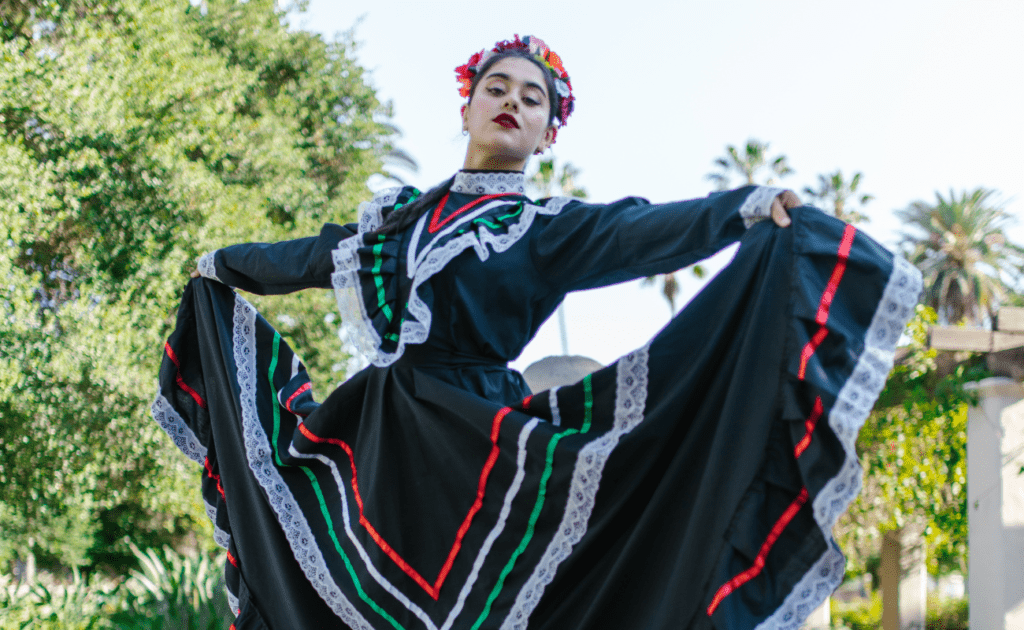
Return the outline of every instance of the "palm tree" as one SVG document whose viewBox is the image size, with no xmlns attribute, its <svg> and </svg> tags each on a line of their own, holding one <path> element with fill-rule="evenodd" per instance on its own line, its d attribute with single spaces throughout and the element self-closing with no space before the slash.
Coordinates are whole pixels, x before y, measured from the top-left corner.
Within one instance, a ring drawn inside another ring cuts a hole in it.
<svg viewBox="0 0 1024 630">
<path fill-rule="evenodd" d="M 934 205 L 917 200 L 902 210 L 897 210 L 896 215 L 918 233 L 902 233 L 902 243 L 910 259 L 924 274 L 927 301 L 947 324 L 965 321 L 977 325 L 983 325 L 986 314 L 990 323 L 997 306 L 1006 301 L 1010 290 L 1020 284 L 1024 249 L 1008 241 L 1002 227 L 1010 217 L 1000 204 L 991 199 L 996 191 L 979 187 L 972 191 L 964 191 L 959 196 L 951 190 L 948 199 L 937 193 Z"/>
<path fill-rule="evenodd" d="M 852 201 L 862 207 L 874 198 L 871 194 L 857 194 L 862 175 L 859 171 L 847 182 L 840 169 L 834 172 L 826 175 L 818 174 L 818 188 L 805 187 L 803 192 L 810 197 L 818 201 L 837 218 L 851 224 L 866 223 L 870 219 L 857 209 L 846 207 Z"/>
<path fill-rule="evenodd" d="M 761 142 L 755 139 L 748 139 L 742 153 L 733 145 L 726 145 L 726 156 L 717 158 L 713 162 L 721 171 L 707 174 L 706 179 L 715 183 L 717 190 L 725 190 L 729 188 L 732 174 L 740 174 L 747 184 L 758 184 L 758 175 L 767 170 L 768 174 L 763 183 L 769 185 L 776 184 L 776 178 L 781 178 L 793 173 L 784 154 L 774 158 L 768 158 L 769 144 Z"/>
<path fill-rule="evenodd" d="M 559 172 L 555 166 L 555 157 L 547 157 L 539 160 L 537 171 L 530 176 L 529 182 L 541 198 L 550 197 L 557 181 L 557 190 L 564 196 L 579 198 L 586 198 L 587 194 L 585 189 L 576 185 L 576 179 L 581 171 L 570 163 L 564 163 Z M 559 304 L 557 311 L 563 355 L 568 355 L 568 342 L 564 308 L 564 304 Z"/>
</svg>

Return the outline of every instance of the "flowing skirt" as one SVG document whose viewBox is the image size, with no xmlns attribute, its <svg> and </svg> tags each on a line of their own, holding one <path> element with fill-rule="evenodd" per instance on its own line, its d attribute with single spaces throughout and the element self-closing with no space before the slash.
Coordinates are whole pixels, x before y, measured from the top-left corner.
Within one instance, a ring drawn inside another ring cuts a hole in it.
<svg viewBox="0 0 1024 630">
<path fill-rule="evenodd" d="M 451 373 L 410 360 L 359 372 L 318 405 L 301 361 L 251 305 L 224 285 L 199 278 L 187 286 L 163 362 L 154 416 L 184 452 L 202 465 L 202 492 L 220 544 L 227 548 L 226 579 L 237 628 L 551 629 L 794 628 L 843 581 L 844 561 L 830 528 L 859 490 L 862 475 L 853 444 L 892 367 L 894 348 L 921 292 L 919 272 L 856 229 L 810 208 L 794 209 L 791 229 L 760 223 L 746 232 L 733 262 L 648 344 L 570 386 L 536 393 L 505 391 L 500 396 L 466 383 L 509 382 L 501 366 L 471 365 Z"/>
</svg>

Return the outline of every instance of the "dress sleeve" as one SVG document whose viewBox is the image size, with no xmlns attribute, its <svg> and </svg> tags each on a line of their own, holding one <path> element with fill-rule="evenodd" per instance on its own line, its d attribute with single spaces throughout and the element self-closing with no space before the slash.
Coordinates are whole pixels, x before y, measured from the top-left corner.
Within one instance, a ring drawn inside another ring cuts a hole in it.
<svg viewBox="0 0 1024 630">
<path fill-rule="evenodd" d="M 332 252 L 342 240 L 354 236 L 357 231 L 357 224 L 340 225 L 326 223 L 321 230 L 320 235 L 275 243 L 251 243 L 229 246 L 204 255 L 199 259 L 198 268 L 201 275 L 248 292 L 263 295 L 284 294 L 308 288 L 331 288 L 331 275 L 334 270 Z"/>
<path fill-rule="evenodd" d="M 308 288 L 332 289 L 332 275 L 335 270 L 332 253 L 343 240 L 377 230 L 392 212 L 419 196 L 420 191 L 410 186 L 385 189 L 375 194 L 373 198 L 359 205 L 359 222 L 345 225 L 325 224 L 318 236 L 274 243 L 252 243 L 229 246 L 204 255 L 198 260 L 198 270 L 202 276 L 248 292 L 263 295 L 285 294 Z"/>
<path fill-rule="evenodd" d="M 747 227 L 758 221 L 769 218 L 771 203 L 783 189 L 758 186 L 748 186 L 736 190 L 714 193 L 705 198 L 655 205 L 642 198 L 627 198 L 603 205 L 572 201 L 543 223 L 532 241 L 532 257 L 539 273 L 559 293 L 605 286 L 652 275 L 672 272 L 709 256 L 739 239 Z"/>
</svg>

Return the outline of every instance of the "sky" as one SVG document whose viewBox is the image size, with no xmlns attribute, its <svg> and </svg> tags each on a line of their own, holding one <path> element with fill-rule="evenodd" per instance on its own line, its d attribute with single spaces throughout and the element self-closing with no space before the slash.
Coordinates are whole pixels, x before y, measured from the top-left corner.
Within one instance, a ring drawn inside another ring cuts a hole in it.
<svg viewBox="0 0 1024 630">
<path fill-rule="evenodd" d="M 741 147 L 751 137 L 770 144 L 770 154 L 784 154 L 796 173 L 779 183 L 798 192 L 824 174 L 840 169 L 848 176 L 862 171 L 861 190 L 876 197 L 864 209 L 871 222 L 859 227 L 885 245 L 896 246 L 900 225 L 891 212 L 917 200 L 934 201 L 935 194 L 984 187 L 997 190 L 1006 210 L 1021 219 L 1008 229 L 1012 239 L 1024 240 L 1024 0 L 793 1 L 787 0 L 519 2 L 311 0 L 305 13 L 292 16 L 292 25 L 333 37 L 354 28 L 358 58 L 381 99 L 392 103 L 395 123 L 404 133 L 398 144 L 419 162 L 420 172 L 402 176 L 423 190 L 447 178 L 462 165 L 466 149 L 459 118 L 460 99 L 453 69 L 475 52 L 515 33 L 539 35 L 561 56 L 574 86 L 576 109 L 552 150 L 558 163 L 569 162 L 583 171 L 578 181 L 598 203 L 636 194 L 660 202 L 705 196 L 713 187 L 706 177 L 729 144 Z M 646 342 L 671 316 L 658 288 L 633 283 L 569 296 L 565 304 L 570 352 L 608 363 Z M 561 353 L 557 322 L 552 318 L 513 366 L 520 369 L 545 356 Z M 686 272 L 678 276 L 689 294 L 701 285 Z"/>
</svg>

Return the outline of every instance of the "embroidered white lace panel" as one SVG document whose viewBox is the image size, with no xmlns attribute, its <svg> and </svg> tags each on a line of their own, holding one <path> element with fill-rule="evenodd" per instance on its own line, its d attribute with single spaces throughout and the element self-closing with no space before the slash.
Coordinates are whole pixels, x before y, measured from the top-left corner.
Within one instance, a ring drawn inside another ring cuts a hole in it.
<svg viewBox="0 0 1024 630">
<path fill-rule="evenodd" d="M 745 227 L 749 228 L 757 222 L 770 218 L 772 201 L 786 189 L 781 188 L 765 186 L 757 186 L 749 195 L 739 209 L 740 216 L 743 217 Z"/>
<path fill-rule="evenodd" d="M 214 257 L 216 252 L 209 252 L 200 257 L 197 263 L 197 269 L 202 276 L 209 279 L 220 281 L 216 274 L 215 261 Z"/>
<path fill-rule="evenodd" d="M 169 435 L 176 446 L 188 457 L 203 466 L 207 456 L 207 450 L 177 412 L 163 395 L 158 393 L 151 407 L 152 416 L 165 432 Z"/>
<path fill-rule="evenodd" d="M 460 171 L 456 174 L 451 188 L 452 192 L 482 195 L 488 194 L 511 193 L 525 194 L 525 178 L 523 173 L 495 172 L 487 172 L 473 173 Z"/>
</svg>

